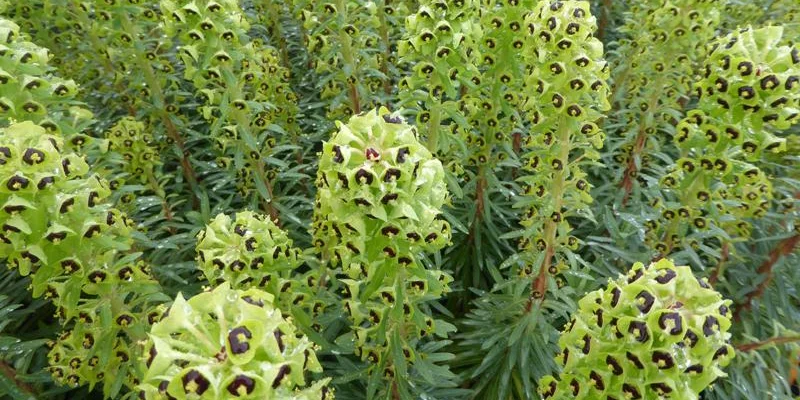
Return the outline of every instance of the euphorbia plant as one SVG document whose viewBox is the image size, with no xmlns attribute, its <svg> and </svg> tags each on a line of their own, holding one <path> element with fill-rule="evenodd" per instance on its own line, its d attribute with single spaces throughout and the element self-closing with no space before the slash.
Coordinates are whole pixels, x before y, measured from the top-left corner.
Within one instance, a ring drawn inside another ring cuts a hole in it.
<svg viewBox="0 0 800 400">
<path fill-rule="evenodd" d="M 351 347 L 360 360 L 368 362 L 367 371 L 371 377 L 367 392 L 373 397 L 376 392 L 409 394 L 419 389 L 409 383 L 426 379 L 414 365 L 424 362 L 427 370 L 434 367 L 422 347 L 434 337 L 445 337 L 454 327 L 431 316 L 426 303 L 445 294 L 452 279 L 446 272 L 426 267 L 422 253 L 441 249 L 449 242 L 450 225 L 438 217 L 447 198 L 443 167 L 416 138 L 416 128 L 384 109 L 376 109 L 351 118 L 347 124 L 338 123 L 339 130 L 323 145 L 317 181 L 318 189 L 313 228 L 314 242 L 320 256 L 337 275 L 343 291 L 342 306 L 352 325 Z"/>
<path fill-rule="evenodd" d="M 400 104 L 416 113 L 416 122 L 423 135 L 427 149 L 438 155 L 450 158 L 446 160 L 449 169 L 457 171 L 461 168 L 458 154 L 463 152 L 456 134 L 460 128 L 467 129 L 467 124 L 458 102 L 461 92 L 465 91 L 468 85 L 480 84 L 479 57 L 478 48 L 482 30 L 475 19 L 481 9 L 477 1 L 467 0 L 448 3 L 437 1 L 422 1 L 418 9 L 406 19 L 406 32 L 398 46 L 399 58 L 409 64 L 410 71 L 399 83 Z"/>
<path fill-rule="evenodd" d="M 524 228 L 521 246 L 524 251 L 525 273 L 532 274 L 531 302 L 541 299 L 546 294 L 548 278 L 562 273 L 575 258 L 569 255 L 579 247 L 579 240 L 570 234 L 572 228 L 568 219 L 581 216 L 590 216 L 589 205 L 592 199 L 589 193 L 590 187 L 584 169 L 599 158 L 598 148 L 602 148 L 605 136 L 596 123 L 608 108 L 607 93 L 608 66 L 603 58 L 602 43 L 592 36 L 596 26 L 595 19 L 589 12 L 589 3 L 578 1 L 553 1 L 540 3 L 526 20 L 529 47 L 526 83 L 529 93 L 522 105 L 530 119 L 531 129 L 524 143 L 525 176 L 518 178 L 524 186 L 524 195 L 518 205 L 527 211 L 521 222 Z"/>
<path fill-rule="evenodd" d="M 396 27 L 407 12 L 406 1 L 387 1 L 365 2 L 346 0 L 326 2 L 303 1 L 292 1 L 300 16 L 307 34 L 304 40 L 312 59 L 313 70 L 321 76 L 320 89 L 322 99 L 330 102 L 327 115 L 331 119 L 345 118 L 384 103 L 386 97 L 392 94 L 391 84 L 396 73 L 389 63 L 397 36 Z"/>
<path fill-rule="evenodd" d="M 54 104 L 49 109 L 43 107 L 30 115 L 15 114 L 12 118 L 24 120 L 0 129 L 0 205 L 0 247 L 3 261 L 17 269 L 22 276 L 31 276 L 31 287 L 34 298 L 44 296 L 52 301 L 64 332 L 50 344 L 50 370 L 56 380 L 72 385 L 84 384 L 101 385 L 106 396 L 116 395 L 123 385 L 133 386 L 136 375 L 131 363 L 138 353 L 134 342 L 142 338 L 148 327 L 159 315 L 154 306 L 161 300 L 157 282 L 151 278 L 148 266 L 138 260 L 139 254 L 129 254 L 133 221 L 104 201 L 111 193 L 108 182 L 91 171 L 85 159 L 74 153 L 68 144 L 81 146 L 84 137 L 73 132 L 87 122 L 85 113 L 76 108 L 60 112 L 65 105 L 54 99 L 60 90 L 74 83 L 47 76 L 47 50 L 22 41 L 14 24 L 0 20 L 8 28 L 3 63 L 7 89 L 14 89 L 19 82 L 28 82 L 28 88 L 12 93 L 26 98 L 25 104 Z M 105 376 L 105 367 L 120 369 L 120 374 Z"/>
<path fill-rule="evenodd" d="M 273 203 L 273 187 L 274 171 L 267 171 L 266 157 L 273 155 L 277 140 L 274 133 L 295 130 L 296 97 L 288 84 L 289 71 L 281 66 L 275 50 L 250 40 L 247 35 L 248 24 L 235 1 L 207 1 L 195 2 L 163 0 L 162 5 L 165 32 L 181 44 L 180 59 L 184 68 L 184 78 L 192 82 L 198 95 L 203 98 L 205 104 L 200 111 L 210 124 L 210 130 L 222 157 L 220 163 L 227 167 L 231 163 L 237 169 L 239 190 L 247 195 L 255 188 L 263 207 L 275 220 L 279 215 Z"/>
<path fill-rule="evenodd" d="M 0 0 L 0 13 L 17 23 L 0 22 L 0 349 L 0 397 L 16 400 L 78 398 L 328 398 L 335 387 L 337 397 L 356 400 L 598 398 L 738 398 L 745 392 L 792 398 L 800 336 L 796 267 L 800 247 L 796 57 L 796 0 L 757 2 L 706 0 L 581 1 L 569 0 L 290 0 Z M 737 350 L 724 380 L 720 370 Z M 559 344 L 558 330 L 574 320 Z M 649 267 L 639 265 L 655 256 L 662 260 Z M 615 278 L 635 264 L 631 276 Z"/>
</svg>

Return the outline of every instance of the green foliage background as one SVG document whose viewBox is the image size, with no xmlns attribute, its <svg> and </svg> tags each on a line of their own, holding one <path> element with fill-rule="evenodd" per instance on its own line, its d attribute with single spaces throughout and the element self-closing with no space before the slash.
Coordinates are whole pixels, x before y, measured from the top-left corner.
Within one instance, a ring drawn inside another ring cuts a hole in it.
<svg viewBox="0 0 800 400">
<path fill-rule="evenodd" d="M 180 292 L 186 299 L 224 281 L 241 290 L 269 275 L 276 306 L 314 343 L 323 372 L 308 375 L 318 381 L 329 377 L 338 399 L 540 399 L 539 379 L 560 373 L 558 339 L 584 295 L 627 273 L 633 264 L 669 257 L 732 301 L 731 344 L 737 351 L 724 376 L 702 392 L 701 399 L 797 399 L 800 356 L 800 168 L 800 118 L 785 117 L 800 111 L 800 83 L 782 89 L 785 105 L 770 105 L 777 98 L 729 99 L 733 108 L 758 104 L 765 116 L 774 108 L 787 120 L 768 124 L 719 111 L 717 78 L 726 76 L 738 86 L 745 80 L 715 67 L 724 55 L 755 60 L 784 81 L 800 76 L 800 61 L 790 62 L 800 45 L 800 10 L 795 0 L 620 1 L 452 0 L 305 1 L 236 0 L 0 0 L 0 78 L 13 77 L 0 85 L 0 147 L 11 145 L 12 124 L 29 120 L 60 141 L 60 157 L 84 157 L 88 170 L 65 182 L 98 180 L 100 209 L 88 209 L 80 221 L 99 221 L 110 211 L 121 218 L 90 251 L 93 265 L 118 272 L 135 266 L 136 280 L 98 289 L 53 270 L 27 262 L 21 247 L 0 248 L 0 399 L 136 398 L 148 329 Z M 373 221 L 373 214 L 334 201 L 354 194 L 328 187 L 339 173 L 358 183 L 362 158 L 340 163 L 332 145 L 351 146 L 356 154 L 377 150 L 402 177 L 417 171 L 399 161 L 397 147 L 408 146 L 426 162 L 435 159 L 436 195 L 402 188 L 370 195 L 401 194 L 400 203 L 427 217 L 402 228 L 442 234 L 423 245 L 346 231 L 335 235 L 333 226 L 354 220 Z M 133 360 L 112 377 L 92 377 L 94 386 L 70 386 L 51 375 L 52 347 L 70 347 L 62 332 L 81 329 L 83 311 L 108 324 L 98 331 L 114 349 L 130 349 Z M 251 265 L 256 255 L 268 257 L 277 245 L 287 252 L 264 272 L 245 269 L 229 274 L 216 272 L 209 254 Z M 376 150 L 336 136 L 344 124 L 358 139 L 394 123 L 410 124 Z M 758 147 L 751 154 L 738 142 L 702 142 L 707 129 L 737 128 Z M 685 163 L 721 159 L 732 164 L 730 175 L 690 175 Z M 273 239 L 251 255 L 235 232 L 235 221 Z M 335 257 L 348 244 L 360 248 L 357 269 Z M 748 28 L 768 28 L 770 38 L 746 47 Z M 75 296 L 47 297 L 49 277 L 58 281 Z M 386 249 L 412 260 L 409 268 L 366 249 Z M 392 113 L 367 123 L 349 119 L 381 107 Z M 113 326 L 105 314 L 135 318 L 134 326 Z M 74 184 L 57 186 L 65 194 L 93 196 Z M 62 201 L 55 193 L 32 196 L 30 202 Z M 697 137 L 685 143 L 678 139 L 687 125 Z M 698 202 L 701 191 L 716 197 L 710 203 Z M 711 116 L 702 123 L 692 122 L 699 111 Z M 116 299 L 113 310 L 97 298 Z"/>
</svg>

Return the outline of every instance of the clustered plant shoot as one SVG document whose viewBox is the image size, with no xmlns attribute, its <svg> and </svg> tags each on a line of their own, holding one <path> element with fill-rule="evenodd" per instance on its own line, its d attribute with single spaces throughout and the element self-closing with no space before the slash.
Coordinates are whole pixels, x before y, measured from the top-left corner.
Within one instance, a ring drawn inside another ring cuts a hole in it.
<svg viewBox="0 0 800 400">
<path fill-rule="evenodd" d="M 0 400 L 116 399 L 475 400 L 560 399 L 653 400 L 800 399 L 800 47 L 800 4 L 795 0 L 286 0 L 0 0 Z"/>
</svg>

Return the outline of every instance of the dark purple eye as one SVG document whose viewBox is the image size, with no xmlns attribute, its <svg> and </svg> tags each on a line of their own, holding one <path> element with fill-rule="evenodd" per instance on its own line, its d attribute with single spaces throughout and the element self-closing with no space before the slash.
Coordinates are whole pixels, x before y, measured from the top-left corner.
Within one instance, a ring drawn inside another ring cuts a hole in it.
<svg viewBox="0 0 800 400">
<path fill-rule="evenodd" d="M 39 164 L 44 162 L 45 156 L 43 152 L 37 149 L 32 148 L 28 148 L 23 155 L 23 160 L 26 164 L 30 165 Z"/>
<path fill-rule="evenodd" d="M 196 393 L 197 395 L 201 395 L 208 389 L 210 384 L 209 380 L 204 377 L 199 371 L 195 370 L 191 370 L 183 376 L 182 380 L 184 391 L 187 393 Z"/>
<path fill-rule="evenodd" d="M 703 334 L 707 337 L 712 335 L 719 330 L 720 326 L 718 321 L 716 317 L 712 316 L 707 316 L 704 322 L 703 329 Z"/>
<path fill-rule="evenodd" d="M 671 323 L 672 327 L 668 330 L 671 335 L 676 335 L 682 333 L 682 318 L 679 313 L 675 312 L 669 312 L 662 314 L 659 318 L 659 325 L 662 329 L 666 330 L 668 327 L 668 323 Z"/>
<path fill-rule="evenodd" d="M 612 294 L 611 305 L 612 307 L 616 307 L 619 301 L 621 293 L 620 289 L 616 287 L 614 287 L 611 292 Z"/>
<path fill-rule="evenodd" d="M 610 355 L 609 354 L 606 358 L 606 363 L 611 369 L 614 374 L 615 375 L 619 376 L 623 373 L 623 369 L 621 365 L 615 358 Z"/>
<path fill-rule="evenodd" d="M 240 326 L 242 327 L 237 327 L 231 330 L 228 335 L 228 339 L 232 354 L 241 354 L 246 352 L 250 349 L 250 345 L 247 340 L 252 338 L 252 334 L 246 327 Z"/>
<path fill-rule="evenodd" d="M 13 175 L 7 182 L 6 187 L 11 191 L 15 191 L 22 190 L 28 187 L 30 182 L 27 178 L 17 175 Z"/>
<path fill-rule="evenodd" d="M 405 148 L 400 148 L 397 153 L 396 161 L 399 163 L 403 163 L 405 162 L 407 157 L 410 153 L 410 151 L 408 147 L 403 147 Z"/>
<path fill-rule="evenodd" d="M 279 328 L 273 332 L 280 351 L 283 352 L 285 348 L 285 346 L 282 339 L 283 333 Z"/>
<path fill-rule="evenodd" d="M 332 149 L 333 149 L 334 154 L 333 161 L 337 163 L 341 163 L 345 160 L 342 154 L 341 149 L 338 145 L 334 145 Z"/>
<path fill-rule="evenodd" d="M 255 381 L 251 378 L 244 375 L 237 375 L 231 383 L 227 387 L 228 392 L 232 395 L 237 397 L 244 396 L 251 394 L 254 390 L 255 386 Z"/>
<path fill-rule="evenodd" d="M 645 314 L 649 312 L 654 304 L 655 300 L 653 295 L 646 291 L 643 291 L 638 294 L 636 299 L 638 303 L 637 306 L 641 312 Z"/>
<path fill-rule="evenodd" d="M 656 281 L 661 284 L 665 284 L 669 282 L 676 277 L 676 272 L 670 269 L 663 269 L 665 270 L 661 270 L 661 272 L 659 276 L 655 278 Z"/>
<path fill-rule="evenodd" d="M 374 177 L 372 173 L 362 168 L 357 171 L 355 175 L 356 181 L 361 184 L 365 184 L 370 185 L 373 181 Z"/>
<path fill-rule="evenodd" d="M 633 335 L 636 340 L 641 343 L 648 341 L 650 337 L 648 329 L 646 323 L 642 321 L 634 321 L 629 324 L 628 332 Z"/>
<path fill-rule="evenodd" d="M 400 124 L 402 123 L 402 119 L 399 117 L 388 115 L 384 115 L 383 118 L 385 122 L 393 124 Z"/>
<path fill-rule="evenodd" d="M 278 373 L 273 381 L 272 386 L 273 390 L 279 386 L 280 386 L 281 382 L 286 375 L 290 373 L 291 373 L 291 367 L 287 364 L 280 366 Z"/>
<path fill-rule="evenodd" d="M 626 357 L 636 368 L 640 369 L 644 369 L 644 366 L 640 360 L 637 356 L 630 352 L 626 352 Z"/>
<path fill-rule="evenodd" d="M 654 351 L 652 357 L 652 361 L 657 365 L 659 369 L 669 369 L 674 367 L 675 363 L 671 355 L 668 353 L 660 351 Z"/>
</svg>

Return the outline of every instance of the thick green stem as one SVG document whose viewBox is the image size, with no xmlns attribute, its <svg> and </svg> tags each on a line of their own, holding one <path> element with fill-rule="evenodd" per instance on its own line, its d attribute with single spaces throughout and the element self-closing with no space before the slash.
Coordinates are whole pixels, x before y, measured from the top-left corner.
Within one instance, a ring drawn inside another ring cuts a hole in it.
<svg viewBox="0 0 800 400">
<path fill-rule="evenodd" d="M 428 134 L 426 146 L 431 153 L 436 154 L 438 153 L 439 139 L 439 135 L 441 127 L 442 113 L 442 108 L 441 104 L 435 104 L 430 111 L 430 118 L 428 124 Z"/>
</svg>

